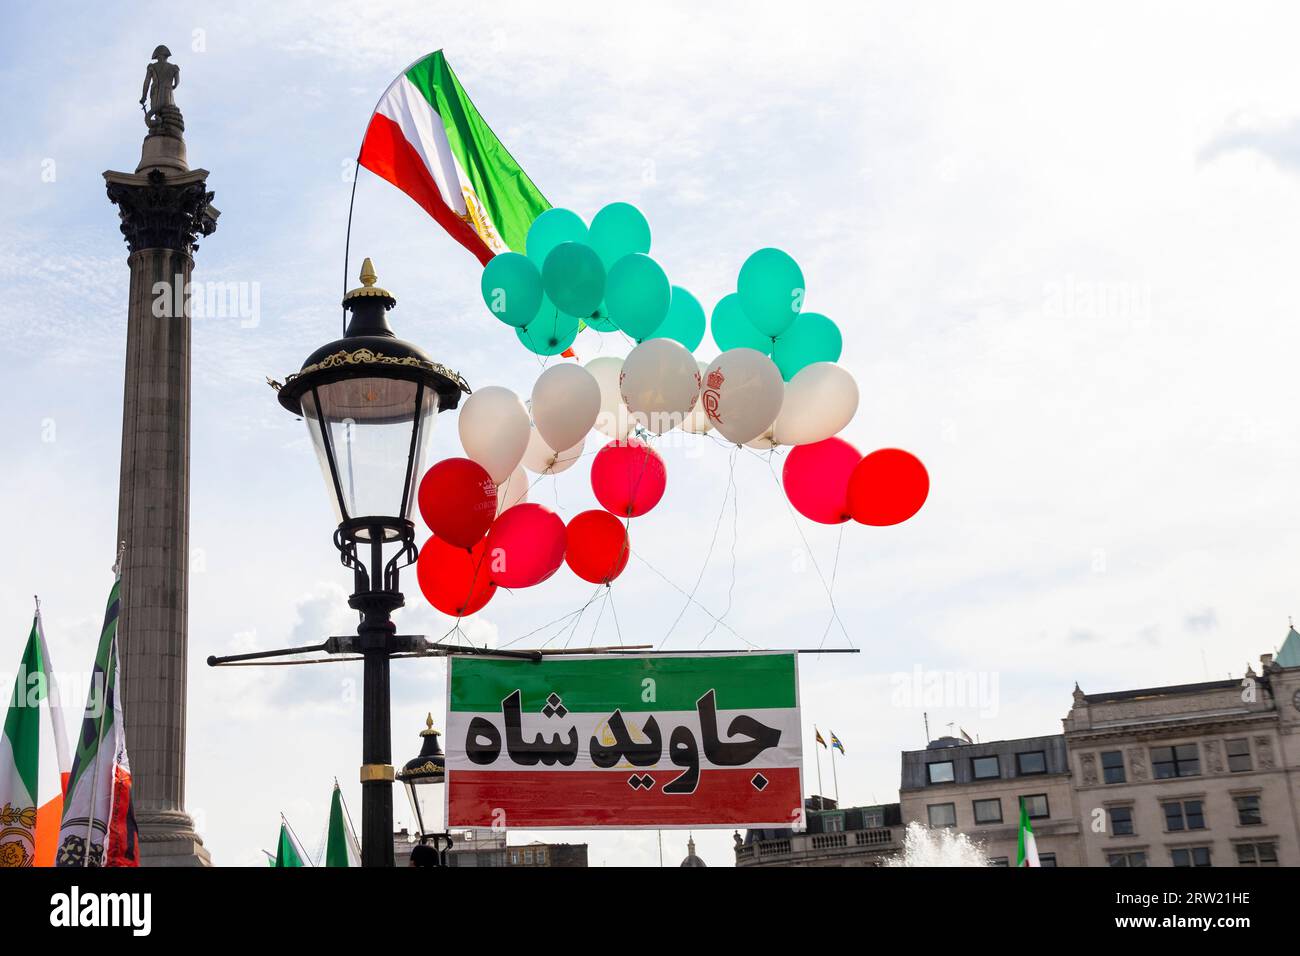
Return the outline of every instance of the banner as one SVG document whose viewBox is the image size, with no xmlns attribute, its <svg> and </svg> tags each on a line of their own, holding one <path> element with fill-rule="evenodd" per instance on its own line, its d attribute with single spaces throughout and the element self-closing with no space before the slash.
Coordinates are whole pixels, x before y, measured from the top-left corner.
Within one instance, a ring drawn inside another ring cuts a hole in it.
<svg viewBox="0 0 1300 956">
<path fill-rule="evenodd" d="M 796 655 L 787 651 L 700 655 L 621 655 L 548 657 L 540 661 L 451 657 L 448 676 L 447 817 L 448 827 L 583 828 L 788 827 L 802 815 L 801 744 Z"/>
</svg>

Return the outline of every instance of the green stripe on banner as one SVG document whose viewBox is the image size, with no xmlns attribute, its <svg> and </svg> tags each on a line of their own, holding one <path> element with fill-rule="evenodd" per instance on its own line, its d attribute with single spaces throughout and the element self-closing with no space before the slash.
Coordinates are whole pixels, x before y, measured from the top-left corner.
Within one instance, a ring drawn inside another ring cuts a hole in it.
<svg viewBox="0 0 1300 956">
<path fill-rule="evenodd" d="M 616 708 L 629 712 L 695 710 L 697 700 L 711 689 L 715 691 L 718 710 L 796 707 L 795 662 L 793 653 L 756 653 L 752 654 L 667 657 L 546 658 L 542 662 L 454 657 L 451 669 L 450 710 L 481 713 L 499 710 L 503 699 L 518 689 L 522 695 L 521 709 L 526 713 L 540 711 L 551 692 L 559 695 L 567 711 L 612 713 Z"/>
<path fill-rule="evenodd" d="M 486 208 L 497 231 L 510 249 L 523 251 L 528 229 L 534 219 L 551 206 L 484 120 L 465 92 L 442 52 L 438 51 L 420 61 L 407 71 L 406 77 L 429 103 L 442 122 L 450 148 L 471 182 L 478 199 Z"/>
</svg>

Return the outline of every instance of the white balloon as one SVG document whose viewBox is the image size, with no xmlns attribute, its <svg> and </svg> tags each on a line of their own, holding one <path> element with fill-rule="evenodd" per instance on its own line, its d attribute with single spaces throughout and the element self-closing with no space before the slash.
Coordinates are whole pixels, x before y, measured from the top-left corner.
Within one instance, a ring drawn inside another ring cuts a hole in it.
<svg viewBox="0 0 1300 956">
<path fill-rule="evenodd" d="M 507 479 L 520 462 L 526 449 L 531 428 L 528 411 L 515 393 L 501 386 L 487 386 L 476 391 L 466 400 L 459 413 L 458 429 L 462 444 L 468 457 L 482 465 L 493 480 L 499 484 Z"/>
<path fill-rule="evenodd" d="M 532 390 L 532 416 L 541 437 L 550 448 L 566 449 L 581 441 L 594 425 L 601 409 L 602 391 L 596 380 L 588 370 L 576 364 L 567 362 L 551 366 L 539 376 Z"/>
<path fill-rule="evenodd" d="M 799 371 L 786 386 L 786 399 L 773 427 L 776 443 L 786 445 L 812 444 L 836 435 L 852 421 L 859 403 L 859 391 L 851 373 L 832 362 L 811 363 Z"/>
<path fill-rule="evenodd" d="M 723 352 L 706 369 L 702 399 L 705 411 L 711 423 L 722 436 L 737 444 L 743 444 L 762 435 L 774 422 L 781 409 L 784 395 L 784 388 L 781 373 L 769 357 L 754 349 L 738 348 Z"/>
<path fill-rule="evenodd" d="M 620 377 L 620 394 L 634 421 L 653 434 L 662 434 L 680 425 L 696 404 L 701 390 L 701 376 L 697 363 L 689 351 L 677 341 L 665 338 L 646 340 L 635 347 L 625 359 Z"/>
<path fill-rule="evenodd" d="M 769 428 L 760 435 L 753 439 L 744 443 L 748 447 L 763 450 L 770 450 L 780 444 L 774 437 L 773 428 Z"/>
<path fill-rule="evenodd" d="M 522 461 L 523 467 L 537 474 L 557 474 L 569 468 L 581 457 L 585 444 L 585 438 L 581 440 L 577 444 L 562 452 L 556 452 L 542 439 L 535 427 L 531 432 L 529 443 Z"/>
<path fill-rule="evenodd" d="M 596 428 L 612 438 L 620 440 L 626 438 L 634 427 L 627 408 L 623 403 L 620 391 L 619 380 L 623 365 L 623 358 L 603 356 L 588 361 L 585 368 L 597 382 L 600 393 L 600 408 L 595 423 Z"/>
<path fill-rule="evenodd" d="M 516 504 L 526 502 L 528 497 L 529 481 L 523 467 L 516 467 L 506 481 L 497 485 L 497 515 Z"/>
<path fill-rule="evenodd" d="M 691 413 L 683 420 L 682 429 L 688 433 L 703 434 L 712 427 L 703 407 L 703 391 L 701 388 L 701 395 L 697 400 Z M 701 375 L 701 384 L 703 384 L 703 377 L 708 367 L 708 363 L 698 362 L 698 369 Z"/>
</svg>

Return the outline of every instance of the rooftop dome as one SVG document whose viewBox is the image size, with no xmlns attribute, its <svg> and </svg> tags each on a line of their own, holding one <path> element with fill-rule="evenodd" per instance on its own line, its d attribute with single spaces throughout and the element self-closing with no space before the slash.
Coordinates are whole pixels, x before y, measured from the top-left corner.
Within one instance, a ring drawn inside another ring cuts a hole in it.
<svg viewBox="0 0 1300 956">
<path fill-rule="evenodd" d="M 680 864 L 681 867 L 708 867 L 704 860 L 697 856 L 693 837 L 688 838 L 688 853 L 686 857 Z"/>
</svg>

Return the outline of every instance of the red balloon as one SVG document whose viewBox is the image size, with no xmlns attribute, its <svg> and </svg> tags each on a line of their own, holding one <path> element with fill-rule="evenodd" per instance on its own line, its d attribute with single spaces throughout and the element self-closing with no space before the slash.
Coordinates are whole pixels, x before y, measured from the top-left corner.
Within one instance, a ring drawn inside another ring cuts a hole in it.
<svg viewBox="0 0 1300 956">
<path fill-rule="evenodd" d="M 638 439 L 630 439 L 610 442 L 598 452 L 591 467 L 591 484 L 598 502 L 610 512 L 621 517 L 637 517 L 650 511 L 662 498 L 666 485 L 666 470 L 663 461 L 656 451 Z"/>
<path fill-rule="evenodd" d="M 838 524 L 848 520 L 851 514 L 848 502 L 850 478 L 862 457 L 854 447 L 842 439 L 832 437 L 816 443 L 796 446 L 787 456 L 783 469 L 783 485 L 788 498 L 795 509 L 811 520 L 826 524 Z"/>
<path fill-rule="evenodd" d="M 610 512 L 592 509 L 581 513 L 570 520 L 566 530 L 567 543 L 565 559 L 572 571 L 581 578 L 592 583 L 604 584 L 616 579 L 626 566 L 630 552 L 625 524 Z"/>
<path fill-rule="evenodd" d="M 549 578 L 563 564 L 566 542 L 564 522 L 550 509 L 536 503 L 519 503 L 504 511 L 494 522 L 486 540 L 488 564 L 493 582 L 500 587 L 519 588 L 537 585 Z"/>
<path fill-rule="evenodd" d="M 461 548 L 471 548 L 487 534 L 496 513 L 496 487 L 487 471 L 479 464 L 467 458 L 448 458 L 433 465 L 425 474 L 418 489 L 419 510 L 427 526 L 441 539 Z"/>
<path fill-rule="evenodd" d="M 849 483 L 848 502 L 850 515 L 860 523 L 876 526 L 888 526 L 904 522 L 918 512 L 927 498 L 930 484 L 928 473 L 919 459 L 903 449 L 880 449 L 869 454 L 855 467 Z"/>
<path fill-rule="evenodd" d="M 496 589 L 488 570 L 486 541 L 481 541 L 471 549 L 459 548 L 438 537 L 431 537 L 420 550 L 416 569 L 419 586 L 426 599 L 438 610 L 455 618 L 475 613 L 488 603 Z"/>
</svg>

